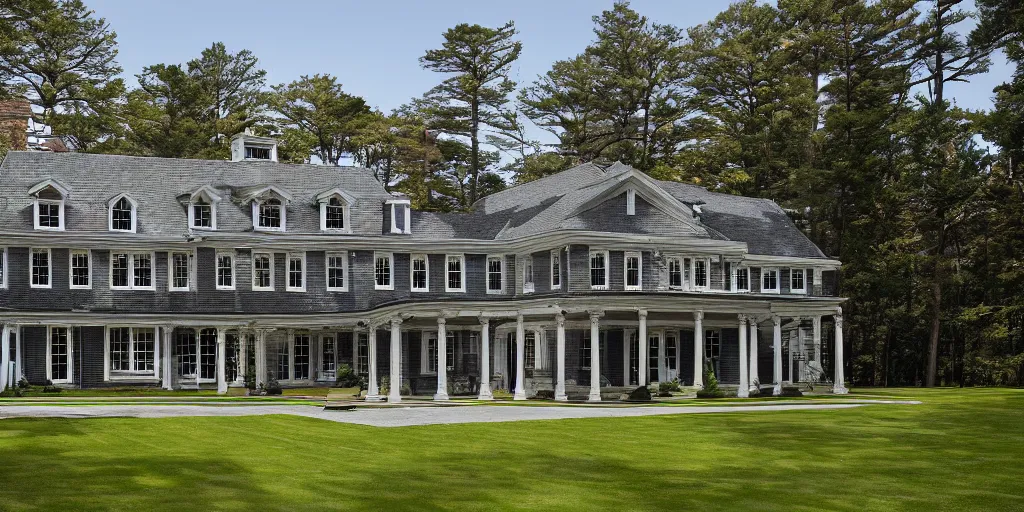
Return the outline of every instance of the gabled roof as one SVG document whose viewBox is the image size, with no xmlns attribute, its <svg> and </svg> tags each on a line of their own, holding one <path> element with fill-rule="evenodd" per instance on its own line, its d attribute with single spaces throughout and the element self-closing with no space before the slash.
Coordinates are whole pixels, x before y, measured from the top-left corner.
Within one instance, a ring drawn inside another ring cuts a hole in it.
<svg viewBox="0 0 1024 512">
<path fill-rule="evenodd" d="M 40 192 L 48 188 L 52 188 L 58 192 L 61 196 L 66 197 L 68 196 L 70 189 L 58 180 L 50 179 L 46 179 L 28 188 L 28 192 L 30 196 L 35 196 Z"/>
<path fill-rule="evenodd" d="M 270 195 L 275 195 L 287 202 L 291 202 L 293 198 L 292 194 L 280 186 L 260 184 L 260 185 L 239 188 L 236 195 L 239 201 L 243 203 L 248 203 L 255 200 L 260 200 L 267 199 Z"/>
<path fill-rule="evenodd" d="M 323 191 L 314 196 L 314 201 L 318 203 L 327 201 L 332 197 L 336 196 L 341 198 L 346 204 L 350 205 L 355 202 L 355 198 L 351 195 L 343 190 L 339 187 L 335 187 L 328 190 Z"/>
<path fill-rule="evenodd" d="M 182 194 L 178 197 L 187 196 L 187 201 L 192 202 L 204 196 L 214 203 L 218 203 L 223 199 L 219 192 L 216 189 L 209 185 L 204 185 L 189 193 Z"/>
</svg>

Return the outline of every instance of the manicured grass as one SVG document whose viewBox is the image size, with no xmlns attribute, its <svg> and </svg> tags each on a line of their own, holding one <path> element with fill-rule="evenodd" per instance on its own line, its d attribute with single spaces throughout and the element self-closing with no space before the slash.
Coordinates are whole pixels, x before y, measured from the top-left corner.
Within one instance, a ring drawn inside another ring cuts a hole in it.
<svg viewBox="0 0 1024 512">
<path fill-rule="evenodd" d="M 433 426 L 383 429 L 294 417 L 134 419 L 0 419 L 0 509 L 171 509 L 289 510 L 293 509 L 428 510 L 438 509 L 649 510 L 1020 510 L 1024 504 L 1024 390 L 995 389 L 955 390 L 900 390 L 858 390 L 879 397 L 922 400 L 924 405 L 875 405 L 845 410 L 772 412 Z"/>
</svg>

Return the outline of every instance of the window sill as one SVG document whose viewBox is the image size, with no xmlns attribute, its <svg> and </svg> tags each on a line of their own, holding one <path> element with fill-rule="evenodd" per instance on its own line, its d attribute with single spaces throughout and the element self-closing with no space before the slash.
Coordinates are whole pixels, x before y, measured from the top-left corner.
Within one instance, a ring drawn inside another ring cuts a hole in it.
<svg viewBox="0 0 1024 512">
<path fill-rule="evenodd" d="M 235 288 L 233 287 L 228 287 L 216 286 L 215 289 L 217 291 L 235 291 Z"/>
<path fill-rule="evenodd" d="M 112 374 L 109 376 L 108 381 L 159 381 L 161 378 L 150 373 L 145 373 L 143 374 L 118 374 L 116 375 Z"/>
<path fill-rule="evenodd" d="M 383 286 L 375 285 L 374 289 L 378 291 L 393 291 L 395 287 L 391 286 Z"/>
<path fill-rule="evenodd" d="M 327 289 L 326 287 L 326 291 L 336 293 L 343 293 L 348 292 L 348 288 L 332 288 L 328 287 Z"/>
<path fill-rule="evenodd" d="M 30 285 L 30 288 L 35 289 L 52 289 L 52 285 Z"/>
<path fill-rule="evenodd" d="M 76 285 L 69 285 L 69 289 L 72 290 L 90 290 L 92 289 L 91 285 L 86 286 Z"/>
<path fill-rule="evenodd" d="M 168 291 L 171 292 L 187 292 L 194 291 L 189 288 L 169 288 Z"/>
<path fill-rule="evenodd" d="M 66 230 L 62 227 L 51 227 L 35 226 L 34 229 L 40 231 L 56 231 L 60 232 Z"/>
</svg>

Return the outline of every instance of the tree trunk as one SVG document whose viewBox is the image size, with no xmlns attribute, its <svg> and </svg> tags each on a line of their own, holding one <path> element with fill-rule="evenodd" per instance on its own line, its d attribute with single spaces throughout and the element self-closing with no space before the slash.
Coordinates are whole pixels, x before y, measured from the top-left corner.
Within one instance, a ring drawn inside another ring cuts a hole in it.
<svg viewBox="0 0 1024 512">
<path fill-rule="evenodd" d="M 471 126 L 471 170 L 469 196 L 468 204 L 464 206 L 472 205 L 477 200 L 477 189 L 479 169 L 479 141 L 478 137 L 479 123 L 479 100 L 475 97 L 472 103 Z"/>
<path fill-rule="evenodd" d="M 944 252 L 945 232 L 944 224 L 939 226 L 939 238 L 932 284 L 932 326 L 930 338 L 927 371 L 925 381 L 925 387 L 932 387 L 936 386 L 938 352 L 941 329 L 942 297 L 942 281 L 943 273 L 942 256 Z"/>
</svg>

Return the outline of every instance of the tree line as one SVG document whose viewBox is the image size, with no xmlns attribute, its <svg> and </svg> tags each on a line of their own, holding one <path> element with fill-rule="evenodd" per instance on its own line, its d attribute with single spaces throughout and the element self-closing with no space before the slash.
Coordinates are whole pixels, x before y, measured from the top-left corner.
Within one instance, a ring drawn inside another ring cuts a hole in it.
<svg viewBox="0 0 1024 512">
<path fill-rule="evenodd" d="M 335 165 L 346 156 L 373 170 L 388 189 L 406 193 L 420 209 L 459 210 L 510 184 L 530 181 L 583 162 L 622 161 L 660 179 L 697 183 L 713 190 L 773 199 L 786 208 L 824 252 L 843 261 L 840 284 L 849 343 L 850 378 L 858 385 L 1024 385 L 1024 87 L 1024 6 L 1013 0 L 873 0 L 778 0 L 776 5 L 740 0 L 706 23 L 686 28 L 654 22 L 622 1 L 593 18 L 594 40 L 531 82 L 519 85 L 509 75 L 522 50 L 513 21 L 499 27 L 459 24 L 444 32 L 441 47 L 425 50 L 418 64 L 438 75 L 437 85 L 391 112 L 375 111 L 364 98 L 346 93 L 337 76 L 316 74 L 270 86 L 255 54 L 216 43 L 188 63 L 154 63 L 136 74 L 138 86 L 128 88 L 120 75 L 115 31 L 79 0 L 8 0 L 0 9 L 0 94 L 29 98 L 40 121 L 68 139 L 79 151 L 184 158 L 228 158 L 227 139 L 244 130 L 280 138 L 280 160 Z M 988 111 L 968 111 L 952 103 L 945 87 L 989 72 L 991 54 L 1001 50 L 1015 70 L 993 93 L 994 106 Z M 557 143 L 541 144 L 531 126 L 547 131 Z"/>
</svg>

